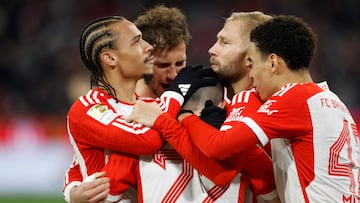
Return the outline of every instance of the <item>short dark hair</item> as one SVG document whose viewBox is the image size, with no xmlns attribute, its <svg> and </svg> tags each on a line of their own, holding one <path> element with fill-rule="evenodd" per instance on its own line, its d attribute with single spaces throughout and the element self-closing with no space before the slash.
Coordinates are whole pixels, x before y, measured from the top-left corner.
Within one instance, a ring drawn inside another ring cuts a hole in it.
<svg viewBox="0 0 360 203">
<path fill-rule="evenodd" d="M 296 70 L 309 67 L 311 61 L 316 51 L 317 37 L 310 27 L 300 18 L 293 16 L 280 15 L 258 26 L 251 32 L 250 37 L 251 42 L 254 42 L 256 46 L 264 56 L 274 53 L 283 58 L 290 70 L 291 69 Z"/>
<path fill-rule="evenodd" d="M 214 75 L 214 76 L 205 77 L 208 78 L 212 78 L 217 80 L 217 82 L 215 86 L 208 86 L 202 87 L 197 90 L 194 92 L 186 103 L 183 104 L 183 108 L 191 110 L 195 112 L 200 110 L 200 111 L 205 107 L 205 103 L 207 100 L 211 100 L 215 105 L 219 104 L 220 102 L 224 100 L 224 86 L 225 86 L 224 82 L 218 75 Z"/>
<path fill-rule="evenodd" d="M 162 51 L 165 50 L 171 50 L 183 42 L 187 45 L 191 37 L 188 28 L 188 24 L 185 16 L 178 8 L 174 7 L 169 8 L 163 5 L 158 5 L 148 10 L 142 15 L 139 16 L 134 22 L 134 23 L 143 34 L 143 39 L 149 43 L 154 47 L 154 53 L 158 50 Z"/>
</svg>

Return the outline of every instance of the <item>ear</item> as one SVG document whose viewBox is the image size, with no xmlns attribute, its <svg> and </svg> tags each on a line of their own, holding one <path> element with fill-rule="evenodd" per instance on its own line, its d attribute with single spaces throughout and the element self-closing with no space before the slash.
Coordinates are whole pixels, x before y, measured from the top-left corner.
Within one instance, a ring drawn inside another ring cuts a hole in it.
<svg viewBox="0 0 360 203">
<path fill-rule="evenodd" d="M 268 58 L 269 60 L 269 65 L 271 69 L 272 72 L 277 72 L 279 69 L 279 64 L 280 60 L 279 62 L 280 57 L 276 54 L 275 53 L 271 53 Z"/>
<path fill-rule="evenodd" d="M 101 62 L 111 67 L 114 67 L 116 64 L 116 57 L 113 53 L 106 51 L 104 53 L 103 51 L 100 55 L 100 58 Z"/>
</svg>

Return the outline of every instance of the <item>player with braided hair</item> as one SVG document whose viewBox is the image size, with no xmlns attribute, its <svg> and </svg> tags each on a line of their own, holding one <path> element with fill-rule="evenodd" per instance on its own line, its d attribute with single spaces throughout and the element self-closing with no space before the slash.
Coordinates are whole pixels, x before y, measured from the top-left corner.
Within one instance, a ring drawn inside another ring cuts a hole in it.
<svg viewBox="0 0 360 203">
<path fill-rule="evenodd" d="M 186 62 L 186 46 L 190 37 L 186 28 L 187 26 L 185 18 L 177 8 L 168 8 L 161 5 L 147 11 L 144 15 L 140 16 L 135 22 L 139 29 L 144 33 L 143 38 L 154 46 L 154 77 L 146 78 L 149 80 L 140 80 L 137 84 L 137 91 L 140 96 L 153 97 L 159 96 L 166 88 L 170 87 L 170 83 L 174 78 L 179 70 L 185 66 Z M 180 162 L 180 168 L 174 167 L 179 164 L 180 156 L 176 156 L 174 163 L 167 158 L 166 169 L 161 167 L 158 163 L 153 164 L 149 161 L 140 161 L 140 164 L 144 163 L 145 169 L 141 174 L 142 185 L 146 185 L 148 180 L 157 181 L 151 183 L 151 186 L 142 191 L 143 195 L 147 195 L 146 199 L 160 202 L 163 197 L 171 198 L 165 195 L 159 191 L 166 192 L 167 185 L 174 183 L 171 178 L 180 177 L 182 169 Z M 201 198 L 209 200 L 243 202 L 243 193 L 236 187 L 237 183 L 230 187 L 218 187 L 210 186 L 205 189 L 208 193 L 202 189 L 198 190 L 199 183 L 184 182 L 185 186 L 182 190 L 186 196 L 187 201 L 198 202 Z M 205 98 L 210 99 L 208 93 L 204 94 L 206 89 L 209 88 L 212 95 L 216 98 L 213 103 L 216 104 L 219 99 L 223 98 L 221 92 L 215 89 L 211 90 L 214 87 L 208 87 L 201 91 L 202 95 L 195 94 L 187 103 L 185 108 L 189 108 L 193 105 L 194 112 L 201 110 L 205 102 L 197 105 L 193 103 L 201 101 Z M 201 118 L 212 125 L 220 127 L 226 112 L 224 110 L 216 119 L 209 117 L 203 112 Z M 202 162 L 192 163 L 202 171 L 206 170 L 203 174 L 207 175 L 207 171 L 214 171 L 207 169 L 214 168 L 208 165 L 209 161 L 214 161 L 207 158 Z M 169 151 L 170 149 L 165 146 L 159 151 L 155 153 L 154 157 L 164 157 L 167 152 L 169 156 L 174 158 L 174 151 Z M 273 190 L 274 186 L 269 178 L 265 178 L 267 182 L 260 188 L 267 188 L 255 194 L 263 194 Z M 77 196 L 85 195 L 90 190 L 80 190 Z M 94 185 L 94 191 L 96 185 L 91 182 L 80 185 L 79 190 L 88 184 Z M 159 172 L 149 170 L 150 165 L 154 165 L 153 170 L 160 167 Z M 166 172 L 173 175 L 166 177 L 158 176 Z M 196 180 L 197 176 L 195 170 L 192 178 L 188 180 Z M 182 201 L 179 195 L 177 198 L 170 201 Z M 242 192 L 246 184 L 241 183 Z M 241 181 L 246 180 L 243 174 Z M 191 196 L 198 199 L 196 200 L 191 200 Z M 187 164 L 189 170 L 192 167 Z M 186 194 L 191 191 L 194 194 Z M 206 104 L 212 106 L 210 102 Z M 81 177 L 77 180 L 82 181 Z M 182 193 L 176 193 L 177 196 Z M 179 42 L 177 44 L 172 42 Z"/>
<path fill-rule="evenodd" d="M 85 66 L 90 70 L 90 77 L 91 89 L 86 95 L 82 96 L 73 104 L 68 113 L 67 120 L 68 132 L 70 140 L 73 146 L 83 179 L 86 179 L 89 175 L 102 170 L 109 154 L 110 150 L 114 150 L 134 154 L 148 154 L 158 150 L 162 143 L 157 134 L 143 127 L 124 124 L 122 117 L 131 111 L 131 104 L 136 101 L 135 89 L 137 80 L 143 77 L 143 75 L 152 73 L 153 56 L 151 54 L 153 47 L 141 38 L 141 33 L 134 24 L 122 17 L 116 16 L 110 16 L 95 20 L 86 27 L 81 34 L 80 41 L 80 54 Z M 142 138 L 149 140 L 135 140 L 131 139 L 124 143 L 119 140 L 119 134 L 123 140 L 128 136 L 138 134 L 147 135 Z M 136 162 L 133 158 L 123 155 L 124 163 L 136 166 Z M 124 176 L 131 182 L 136 177 Z M 130 185 L 123 185 L 125 191 Z"/>
<path fill-rule="evenodd" d="M 147 74 L 152 74 L 153 57 L 151 53 L 153 47 L 143 40 L 141 33 L 134 24 L 122 17 L 111 16 L 98 19 L 87 26 L 81 34 L 80 43 L 80 54 L 85 65 L 91 72 L 90 81 L 92 89 L 73 104 L 68 114 L 68 133 L 76 154 L 75 167 L 81 170 L 82 179 L 86 180 L 89 175 L 104 169 L 108 171 L 107 176 L 117 176 L 111 180 L 109 201 L 116 201 L 121 198 L 120 194 L 136 183 L 139 179 L 136 172 L 138 162 L 137 155 L 151 154 L 158 150 L 162 143 L 157 133 L 140 125 L 126 123 L 123 118 L 132 111 L 132 104 L 139 98 L 135 93 L 136 82 Z M 194 70 L 191 79 L 187 75 L 183 75 L 184 80 L 195 87 L 212 84 L 211 80 L 204 80 L 195 77 L 208 75 L 200 68 L 187 67 Z M 64 192 L 66 201 L 70 201 L 71 184 L 76 186 L 79 182 L 66 182 Z M 158 100 L 165 107 L 174 99 L 166 96 Z M 116 174 L 112 173 L 112 163 L 116 164 Z M 105 188 L 108 180 L 100 178 Z M 100 196 L 109 192 L 105 190 L 101 192 Z M 167 110 L 177 112 L 177 108 Z M 181 95 L 177 93 L 181 101 Z M 96 177 L 103 174 L 95 174 Z"/>
</svg>

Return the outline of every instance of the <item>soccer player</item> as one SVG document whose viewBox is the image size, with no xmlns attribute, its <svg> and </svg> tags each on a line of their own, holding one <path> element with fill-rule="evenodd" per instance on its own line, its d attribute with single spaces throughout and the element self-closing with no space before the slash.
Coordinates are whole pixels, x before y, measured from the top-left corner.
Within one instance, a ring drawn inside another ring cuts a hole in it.
<svg viewBox="0 0 360 203">
<path fill-rule="evenodd" d="M 235 91 L 240 91 L 251 87 L 252 83 L 248 74 L 250 67 L 246 63 L 246 59 L 247 49 L 250 42 L 249 38 L 250 32 L 255 26 L 270 19 L 271 17 L 260 12 L 235 12 L 227 19 L 223 29 L 218 33 L 218 40 L 209 51 L 213 67 L 228 82 Z M 254 156 L 255 160 L 250 163 L 253 163 L 252 168 L 248 167 L 246 171 L 252 172 L 251 176 L 257 176 L 255 172 L 266 174 L 265 176 L 269 177 L 268 184 L 273 179 L 272 175 L 271 160 L 264 153 L 263 149 L 258 149 L 258 156 Z M 243 183 L 237 193 L 233 193 L 230 199 L 225 200 L 228 201 L 234 201 L 243 202 L 244 197 L 241 191 L 244 191 L 245 186 Z M 228 109 L 230 113 L 233 108 L 236 112 L 236 104 L 241 101 L 241 97 L 237 96 L 233 101 L 230 108 Z M 182 151 L 179 153 L 186 158 L 184 159 L 191 159 L 193 152 L 189 153 Z M 181 147 L 187 148 L 188 144 L 182 140 L 182 144 L 177 144 Z M 275 195 L 270 195 L 265 199 L 269 200 L 277 196 Z M 255 100 L 254 106 L 256 105 L 260 106 L 261 102 Z M 177 142 L 171 142 L 171 145 L 176 146 Z M 177 147 L 174 147 L 178 150 L 182 150 Z M 194 166 L 194 161 L 190 163 Z M 237 161 L 229 161 L 229 163 L 233 162 Z M 258 162 L 258 166 L 254 165 Z M 241 167 L 239 166 L 233 166 L 234 167 Z"/>
<path fill-rule="evenodd" d="M 160 6 L 150 10 L 144 15 L 139 17 L 135 22 L 144 35 L 144 39 L 154 45 L 154 77 L 149 80 L 140 80 L 137 85 L 137 90 L 140 85 L 140 96 L 144 96 L 153 97 L 164 91 L 164 87 L 168 87 L 182 65 L 185 66 L 187 40 L 184 40 L 188 33 L 186 28 L 186 32 L 182 28 L 187 27 L 185 17 L 174 8 L 170 9 Z M 177 200 L 181 201 L 180 194 L 184 195 L 189 202 L 192 196 L 199 199 L 202 198 L 206 199 L 206 195 L 199 188 L 199 183 L 195 183 L 197 180 L 197 171 L 192 171 L 192 167 L 185 162 L 178 161 L 183 159 L 174 152 L 166 145 L 153 156 L 165 158 L 166 162 L 166 169 L 155 159 L 148 158 L 149 161 L 140 160 L 140 164 L 145 166 L 141 173 L 142 186 L 147 184 L 148 180 L 152 180 L 150 184 L 158 187 L 148 187 L 142 191 L 145 199 L 150 199 L 160 202 L 164 196 L 168 198 L 172 187 L 167 190 L 166 188 L 177 182 L 175 178 L 184 176 L 183 167 L 187 168 L 191 173 L 192 178 L 187 181 L 183 181 L 181 191 L 174 194 L 179 196 Z M 211 196 L 212 199 L 217 199 L 221 201 L 227 198 L 226 201 L 231 201 L 242 202 L 244 198 L 244 189 L 247 183 L 241 182 L 241 190 L 236 187 L 240 187 L 239 182 L 236 181 L 229 189 L 222 189 L 213 185 L 207 189 L 212 193 L 217 192 L 217 196 Z M 261 166 L 261 170 L 253 170 L 261 172 L 267 176 L 265 186 L 261 185 L 257 194 L 265 194 L 274 189 L 273 180 L 267 173 L 272 174 L 272 170 L 269 171 L 266 167 Z M 256 159 L 259 162 L 272 164 L 266 156 L 267 160 L 261 159 Z M 81 196 L 90 190 L 82 190 L 74 196 Z M 200 167 L 208 169 L 207 164 L 200 164 Z M 251 181 L 252 188 L 257 190 L 254 185 L 254 181 Z M 81 189 L 82 185 L 90 184 L 92 183 L 86 183 L 79 186 L 77 190 Z M 204 106 L 203 102 L 199 107 Z M 175 177 L 174 182 L 170 181 Z M 239 20 L 249 20 L 245 18 Z M 95 192 L 96 188 L 92 187 Z M 188 193 L 196 193 L 192 195 Z"/>
<path fill-rule="evenodd" d="M 137 18 L 134 23 L 142 33 L 144 39 L 154 47 L 153 54 L 154 56 L 153 73 L 138 81 L 136 87 L 136 92 L 142 99 L 151 100 L 160 96 L 169 85 L 180 70 L 186 66 L 186 48 L 191 37 L 189 33 L 186 18 L 180 10 L 174 7 L 170 8 L 160 5 L 148 10 Z M 93 181 L 80 184 L 82 177 L 78 164 L 74 164 L 67 173 L 67 178 L 64 190 L 65 197 L 73 202 L 87 202 L 87 200 L 100 199 L 106 196 L 108 186 L 105 178 L 98 178 Z M 176 173 L 181 173 L 182 169 L 182 164 L 177 164 L 179 169 Z M 96 176 L 101 177 L 105 173 L 95 173 Z M 173 163 L 167 163 L 168 166 Z M 167 171 L 171 171 L 169 167 Z M 165 181 L 160 178 L 158 180 Z M 158 152 L 163 154 L 163 151 Z M 154 195 L 149 191 L 152 196 Z"/>
<path fill-rule="evenodd" d="M 140 95 L 143 100 L 153 100 L 163 92 L 176 75 L 186 64 L 186 46 L 190 38 L 185 17 L 180 10 L 173 8 L 168 8 L 164 6 L 158 6 L 147 11 L 144 15 L 140 16 L 135 22 L 144 34 L 144 38 L 154 46 L 153 54 L 155 55 L 154 64 L 154 76 L 139 80 L 136 86 L 136 92 Z M 102 177 L 105 173 L 98 173 L 94 174 L 98 179 L 80 184 L 83 179 L 76 159 L 74 164 L 67 173 L 64 190 L 65 200 L 73 202 L 78 202 L 97 201 L 102 199 L 107 196 L 108 190 L 108 180 Z M 175 174 L 175 178 L 180 176 L 183 171 L 183 163 L 179 163 L 179 155 L 173 163 L 167 163 L 167 171 L 171 174 Z M 160 183 L 170 184 L 171 182 L 165 178 L 155 176 L 152 170 L 141 170 L 142 183 L 147 184 L 145 177 L 155 178 Z M 159 199 L 164 198 L 165 194 L 161 194 L 154 196 L 154 192 L 148 189 L 144 193 L 144 198 L 150 199 L 146 194 L 150 195 L 151 199 L 157 198 Z M 167 155 L 163 152 L 169 152 L 173 156 L 175 151 L 166 149 L 156 152 L 162 156 Z M 161 169 L 162 173 L 155 173 L 156 174 L 164 174 L 164 168 L 157 163 L 156 166 Z M 197 185 L 190 182 L 184 186 Z M 162 184 L 161 188 L 166 192 L 166 188 Z M 140 161 L 140 164 L 144 163 L 148 165 L 145 161 Z M 192 170 L 192 167 L 187 164 L 185 165 Z M 150 173 L 150 177 L 145 175 Z M 189 188 L 187 193 L 191 192 Z M 157 153 L 153 156 L 157 157 Z M 149 187 L 155 189 L 154 187 Z"/>
<path fill-rule="evenodd" d="M 254 12 L 233 12 L 226 20 L 224 26 L 217 35 L 217 42 L 209 49 L 210 59 L 213 68 L 225 81 L 234 92 L 237 93 L 252 87 L 252 81 L 249 75 L 250 67 L 246 60 L 247 53 L 250 42 L 250 32 L 258 25 L 272 18 L 271 17 L 255 10 Z M 256 99 L 252 99 L 247 92 L 247 94 L 237 94 L 227 106 L 227 110 L 229 116 L 222 127 L 230 126 L 232 122 L 236 122 L 240 117 L 236 114 L 254 111 L 256 106 L 258 107 L 262 104 Z M 243 172 L 252 172 L 249 178 L 266 173 L 268 178 L 272 174 L 271 161 L 264 153 L 263 149 L 257 149 L 257 155 L 251 156 L 255 159 L 249 163 L 253 164 L 251 167 L 248 163 L 246 168 Z M 238 105 L 242 105 L 243 101 L 254 104 L 245 109 L 241 109 Z M 269 193 L 268 196 L 262 196 L 264 199 L 269 200 L 277 201 L 276 195 L 271 196 Z M 240 202 L 242 202 L 243 194 L 237 193 Z M 186 143 L 179 144 L 179 148 L 188 146 Z M 233 156 L 228 163 L 232 163 L 236 162 Z M 250 186 L 256 190 L 255 183 Z M 272 176 L 266 181 L 271 183 Z M 266 194 L 270 192 L 267 191 L 259 194 Z M 187 109 L 189 107 L 184 105 L 183 109 Z M 175 141 L 170 143 L 176 145 Z M 193 157 L 191 152 L 189 158 Z M 244 184 L 240 187 L 244 189 Z M 233 196 L 233 201 L 237 198 Z M 182 156 L 186 156 L 184 154 L 180 153 Z M 232 201 L 228 199 L 225 201 Z"/>
<path fill-rule="evenodd" d="M 136 89 L 136 92 L 140 97 L 155 98 L 159 97 L 171 83 L 180 70 L 186 66 L 187 62 L 187 57 L 186 50 L 191 37 L 188 28 L 186 17 L 177 7 L 167 7 L 163 5 L 159 5 L 145 11 L 146 12 L 135 19 L 134 23 L 142 33 L 144 39 L 154 47 L 153 54 L 155 58 L 154 61 L 153 74 L 138 81 Z"/>
<path fill-rule="evenodd" d="M 317 38 L 309 26 L 301 19 L 293 16 L 277 16 L 254 29 L 251 33 L 248 61 L 252 66 L 250 73 L 260 100 L 265 103 L 255 112 L 245 116 L 228 130 L 219 131 L 203 122 L 196 116 L 186 113 L 179 116 L 183 126 L 187 129 L 193 140 L 203 151 L 221 159 L 225 155 L 241 155 L 245 152 L 251 150 L 253 146 L 259 144 L 264 146 L 271 140 L 272 154 L 278 192 L 283 202 L 358 202 L 359 196 L 359 134 L 355 123 L 345 104 L 323 83 L 319 84 L 314 83 L 309 70 L 309 66 L 315 52 Z M 136 111 L 141 110 L 145 116 L 140 119 L 134 114 L 131 119 L 135 118 L 160 131 L 167 130 L 169 136 L 175 134 L 169 130 L 179 123 L 159 111 L 144 112 L 146 105 L 140 104 L 135 107 Z"/>
<path fill-rule="evenodd" d="M 161 146 L 162 142 L 157 132 L 138 124 L 131 124 L 124 121 L 124 117 L 132 111 L 132 106 L 139 97 L 134 93 L 137 81 L 145 75 L 152 73 L 153 63 L 152 46 L 142 39 L 141 33 L 134 24 L 122 17 L 116 16 L 110 16 L 95 20 L 86 27 L 81 34 L 80 41 L 80 54 L 84 64 L 91 72 L 90 81 L 92 89 L 87 94 L 80 97 L 71 107 L 68 113 L 67 122 L 69 137 L 74 149 L 83 179 L 87 179 L 90 174 L 103 170 L 104 166 L 111 168 L 111 164 L 117 164 L 120 160 L 122 168 L 117 167 L 117 182 L 122 184 L 111 184 L 109 201 L 117 201 L 121 197 L 120 193 L 128 189 L 137 179 L 137 174 L 132 171 L 138 167 L 138 158 L 131 155 L 143 155 L 155 153 Z M 200 70 L 200 76 L 206 76 L 207 71 L 202 71 L 198 68 L 192 68 L 191 77 L 185 75 L 186 80 L 190 78 L 200 85 L 207 85 L 208 80 L 203 83 L 201 79 L 196 77 Z M 171 102 L 172 98 L 161 97 L 164 99 L 161 104 L 167 107 L 167 102 Z M 117 154 L 118 159 L 114 162 L 108 159 L 110 154 Z M 112 194 L 112 189 L 118 193 Z"/>
</svg>

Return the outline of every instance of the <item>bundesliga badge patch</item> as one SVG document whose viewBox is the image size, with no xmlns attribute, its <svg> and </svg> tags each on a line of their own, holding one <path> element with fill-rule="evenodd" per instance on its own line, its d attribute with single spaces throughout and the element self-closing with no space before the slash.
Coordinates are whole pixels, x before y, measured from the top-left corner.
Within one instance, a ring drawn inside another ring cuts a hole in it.
<svg viewBox="0 0 360 203">
<path fill-rule="evenodd" d="M 95 105 L 88 110 L 87 115 L 88 115 L 98 121 L 102 123 L 107 125 L 108 124 L 116 117 L 116 114 L 110 110 L 108 108 L 106 105 L 96 104 L 98 105 Z"/>
</svg>

